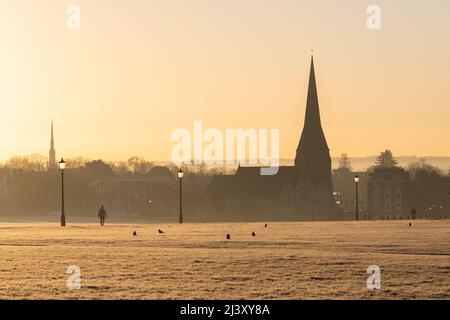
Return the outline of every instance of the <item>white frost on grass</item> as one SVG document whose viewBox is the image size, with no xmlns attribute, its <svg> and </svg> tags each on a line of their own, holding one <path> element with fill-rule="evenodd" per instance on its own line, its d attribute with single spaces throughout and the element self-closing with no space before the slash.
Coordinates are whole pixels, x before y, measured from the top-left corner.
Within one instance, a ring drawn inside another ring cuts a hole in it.
<svg viewBox="0 0 450 320">
<path fill-rule="evenodd" d="M 264 223 L 144 224 L 117 224 L 101 227 L 91 223 L 68 223 L 68 227 L 62 228 L 55 222 L 5 222 L 0 224 L 0 299 L 450 299 L 450 220 L 436 221 L 413 221 L 410 228 L 407 221 L 349 222 L 291 222 L 269 223 L 268 228 L 264 228 Z M 369 292 L 366 286 L 368 265 L 381 266 L 382 277 L 381 290 Z M 68 290 L 66 268 L 71 265 L 81 266 L 81 290 Z M 132 237 L 133 230 L 137 230 L 138 237 Z M 157 229 L 163 229 L 165 234 L 158 234 Z M 225 240 L 228 232 L 232 240 Z M 253 230 L 257 237 L 251 236 Z"/>
</svg>

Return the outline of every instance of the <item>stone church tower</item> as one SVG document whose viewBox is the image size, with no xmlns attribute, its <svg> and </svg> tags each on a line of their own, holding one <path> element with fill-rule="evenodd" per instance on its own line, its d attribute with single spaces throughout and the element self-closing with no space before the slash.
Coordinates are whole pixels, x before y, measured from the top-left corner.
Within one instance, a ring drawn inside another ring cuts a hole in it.
<svg viewBox="0 0 450 320">
<path fill-rule="evenodd" d="M 304 126 L 296 153 L 295 164 L 299 174 L 298 184 L 295 192 L 296 204 L 296 211 L 300 213 L 304 219 L 313 220 L 332 219 L 336 211 L 336 205 L 333 197 L 331 160 L 329 150 L 321 123 L 316 82 L 313 56 L 311 62 L 309 83 Z"/>
</svg>

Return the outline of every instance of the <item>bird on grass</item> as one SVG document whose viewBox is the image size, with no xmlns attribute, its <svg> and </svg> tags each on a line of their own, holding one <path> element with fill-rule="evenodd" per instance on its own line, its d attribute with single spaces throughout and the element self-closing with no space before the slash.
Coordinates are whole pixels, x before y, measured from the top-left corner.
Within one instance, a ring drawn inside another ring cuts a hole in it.
<svg viewBox="0 0 450 320">
<path fill-rule="evenodd" d="M 230 234 L 227 234 L 226 239 L 228 240 L 232 239 L 231 238 Z"/>
<path fill-rule="evenodd" d="M 256 236 L 255 232 L 252 232 L 252 236 L 255 237 Z"/>
<path fill-rule="evenodd" d="M 137 232 L 135 230 L 133 233 L 133 236 L 137 236 Z"/>
<path fill-rule="evenodd" d="M 159 229 L 158 229 L 158 233 L 161 234 L 165 233 L 161 230 Z"/>
<path fill-rule="evenodd" d="M 267 228 L 268 226 L 266 223 L 264 227 Z"/>
<path fill-rule="evenodd" d="M 409 223 L 409 227 L 413 226 L 411 225 L 413 224 Z"/>
</svg>

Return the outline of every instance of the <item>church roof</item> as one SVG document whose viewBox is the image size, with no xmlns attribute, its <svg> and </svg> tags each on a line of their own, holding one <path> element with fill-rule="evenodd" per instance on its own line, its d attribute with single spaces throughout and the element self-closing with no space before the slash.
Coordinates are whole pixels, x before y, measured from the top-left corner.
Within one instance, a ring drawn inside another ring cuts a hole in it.
<svg viewBox="0 0 450 320">
<path fill-rule="evenodd" d="M 261 167 L 256 167 L 258 166 L 253 167 L 239 166 L 236 172 L 236 176 L 255 177 L 261 176 L 264 177 L 273 177 L 266 180 L 287 180 L 292 183 L 296 183 L 299 173 L 298 167 L 290 166 L 279 166 L 277 174 L 273 175 L 269 175 L 263 176 L 261 174 Z"/>
<path fill-rule="evenodd" d="M 294 167 L 280 167 L 279 172 L 275 175 L 261 175 L 260 171 L 261 167 L 244 167 L 240 166 L 235 175 L 222 175 L 214 176 L 207 191 L 208 195 L 212 198 L 225 199 L 270 199 L 279 198 L 283 189 L 286 184 L 294 185 L 298 177 L 298 169 Z"/>
</svg>

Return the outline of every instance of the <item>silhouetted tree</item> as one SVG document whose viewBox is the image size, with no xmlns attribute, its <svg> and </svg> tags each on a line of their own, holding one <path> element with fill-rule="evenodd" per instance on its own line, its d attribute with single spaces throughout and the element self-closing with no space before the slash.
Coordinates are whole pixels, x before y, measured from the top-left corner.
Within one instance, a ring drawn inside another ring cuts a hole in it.
<svg viewBox="0 0 450 320">
<path fill-rule="evenodd" d="M 134 156 L 129 159 L 128 160 L 128 165 L 129 171 L 133 173 L 134 174 L 145 174 L 155 165 L 151 162 L 147 161 L 143 158 L 136 156 Z"/>
<path fill-rule="evenodd" d="M 108 164 L 111 168 L 113 171 L 115 175 L 123 176 L 124 175 L 130 174 L 133 172 L 130 172 L 128 165 L 129 164 L 125 161 L 120 161 L 116 162 L 109 162 Z"/>
<path fill-rule="evenodd" d="M 439 177 L 443 177 L 444 173 L 438 168 L 429 164 L 425 158 L 422 158 L 416 162 L 411 163 L 408 167 L 410 175 L 414 180 L 426 178 Z"/>
<path fill-rule="evenodd" d="M 196 163 L 192 160 L 191 164 L 187 164 L 184 166 L 184 170 L 190 175 L 206 175 L 207 173 L 207 165 L 205 162 L 197 163 Z"/>
<path fill-rule="evenodd" d="M 380 168 L 390 168 L 397 167 L 398 163 L 395 159 L 394 160 L 393 154 L 390 150 L 386 149 L 385 151 L 381 152 L 379 156 L 376 158 L 375 167 Z"/>
<path fill-rule="evenodd" d="M 26 156 L 16 156 L 18 155 L 12 157 L 6 161 L 5 166 L 12 169 L 21 169 L 27 171 L 45 171 L 47 168 L 48 158 L 39 154 L 33 154 Z"/>
<path fill-rule="evenodd" d="M 69 158 L 65 159 L 66 163 L 66 167 L 69 169 L 74 169 L 79 168 L 83 166 L 88 162 L 90 161 L 90 160 L 82 156 L 77 156 L 79 157 Z"/>
<path fill-rule="evenodd" d="M 90 181 L 97 179 L 113 177 L 114 173 L 111 167 L 107 164 L 101 160 L 94 160 L 96 161 L 87 162 L 84 167 L 79 168 L 84 179 L 86 179 Z"/>
<path fill-rule="evenodd" d="M 347 154 L 342 154 L 339 163 L 339 169 L 344 170 L 346 170 L 351 171 L 352 169 L 351 163 L 349 158 L 348 158 Z"/>
</svg>

